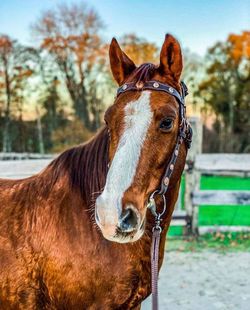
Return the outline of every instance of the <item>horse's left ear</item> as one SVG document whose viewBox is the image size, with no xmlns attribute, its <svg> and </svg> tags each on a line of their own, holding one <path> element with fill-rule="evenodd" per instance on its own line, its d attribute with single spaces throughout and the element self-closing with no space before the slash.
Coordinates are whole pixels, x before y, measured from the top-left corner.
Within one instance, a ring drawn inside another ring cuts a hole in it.
<svg viewBox="0 0 250 310">
<path fill-rule="evenodd" d="M 183 67 L 183 62 L 181 48 L 179 43 L 172 35 L 168 34 L 166 34 L 164 43 L 161 50 L 160 57 L 160 63 L 159 70 L 160 74 L 165 75 L 171 76 L 176 82 L 179 82 Z"/>
</svg>

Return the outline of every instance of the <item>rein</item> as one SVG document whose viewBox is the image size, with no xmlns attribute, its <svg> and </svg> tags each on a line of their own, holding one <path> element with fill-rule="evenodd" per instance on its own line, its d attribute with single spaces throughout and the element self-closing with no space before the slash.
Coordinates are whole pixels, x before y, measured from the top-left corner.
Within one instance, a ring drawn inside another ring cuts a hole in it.
<svg viewBox="0 0 250 310">
<path fill-rule="evenodd" d="M 126 83 L 119 87 L 117 91 L 117 96 L 128 91 L 139 91 L 148 90 L 165 92 L 175 97 L 179 104 L 179 113 L 180 117 L 178 134 L 175 146 L 164 174 L 162 178 L 160 188 L 155 190 L 150 196 L 147 206 L 155 218 L 155 223 L 152 229 L 151 261 L 151 279 L 152 301 L 152 310 L 158 310 L 158 276 L 159 270 L 158 265 L 160 240 L 162 229 L 161 225 L 162 217 L 165 213 L 167 208 L 166 201 L 166 195 L 170 181 L 178 157 L 180 146 L 184 141 L 188 150 L 191 146 L 192 138 L 192 129 L 186 118 L 186 114 L 185 97 L 188 93 L 188 89 L 184 82 L 181 82 L 181 94 L 174 88 L 166 84 L 161 83 L 157 81 L 149 81 L 143 82 L 139 80 L 137 83 Z M 160 196 L 163 202 L 163 207 L 161 212 L 157 210 L 155 199 L 156 195 Z"/>
</svg>

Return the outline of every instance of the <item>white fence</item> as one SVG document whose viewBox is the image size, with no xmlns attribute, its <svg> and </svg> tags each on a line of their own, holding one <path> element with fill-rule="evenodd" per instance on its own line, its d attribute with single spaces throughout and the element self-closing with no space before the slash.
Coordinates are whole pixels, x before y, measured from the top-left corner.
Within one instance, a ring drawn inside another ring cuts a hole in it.
<svg viewBox="0 0 250 310">
<path fill-rule="evenodd" d="M 250 226 L 203 226 L 199 227 L 198 223 L 199 215 L 199 208 L 205 205 L 217 205 L 218 209 L 222 205 L 237 205 L 243 207 L 249 207 L 250 203 L 250 187 L 248 191 L 234 190 L 200 190 L 200 179 L 201 175 L 237 176 L 244 177 L 250 177 L 250 154 L 202 154 L 201 152 L 202 130 L 200 120 L 194 117 L 191 122 L 194 132 L 192 148 L 188 156 L 189 169 L 186 170 L 185 206 L 186 215 L 191 218 L 192 233 L 199 234 L 215 231 L 250 231 Z"/>
<path fill-rule="evenodd" d="M 10 160 L 6 160 L 0 161 L 0 178 L 4 178 L 19 179 L 28 177 L 41 171 L 42 170 L 51 162 L 52 158 L 48 159 L 36 159 Z"/>
<path fill-rule="evenodd" d="M 218 209 L 222 205 L 239 205 L 243 207 L 249 207 L 250 203 L 250 187 L 248 191 L 206 190 L 200 190 L 200 178 L 202 174 L 209 175 L 231 176 L 250 177 L 250 154 L 201 154 L 202 132 L 202 125 L 198 118 L 191 118 L 190 121 L 194 131 L 192 147 L 188 155 L 188 161 L 189 167 L 187 167 L 185 175 L 186 179 L 185 194 L 185 210 L 181 209 L 180 198 L 176 208 L 171 225 L 176 226 L 186 226 L 191 231 L 196 234 L 214 231 L 250 231 L 250 227 L 242 226 L 205 226 L 199 227 L 198 223 L 199 213 L 199 208 L 204 205 L 217 205 Z M 24 154 L 14 153 L 0 153 L 0 178 L 24 178 L 39 172 L 46 167 L 55 156 L 53 155 L 46 155 L 23 153 Z"/>
</svg>

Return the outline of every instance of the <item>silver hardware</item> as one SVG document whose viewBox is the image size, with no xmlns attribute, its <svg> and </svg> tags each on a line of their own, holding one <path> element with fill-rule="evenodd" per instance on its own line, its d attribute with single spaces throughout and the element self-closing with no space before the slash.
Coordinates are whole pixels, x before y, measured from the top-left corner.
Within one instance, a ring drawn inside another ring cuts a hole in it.
<svg viewBox="0 0 250 310">
<path fill-rule="evenodd" d="M 124 90 L 126 90 L 128 86 L 125 84 L 122 86 L 123 91 Z"/>
<path fill-rule="evenodd" d="M 156 227 L 155 225 L 152 229 L 152 233 L 153 232 L 157 230 L 159 230 L 159 234 L 160 233 L 162 232 L 162 228 L 158 225 Z"/>
<path fill-rule="evenodd" d="M 169 180 L 170 182 L 169 177 L 165 177 L 164 181 L 164 185 L 167 186 L 169 185 Z"/>
<path fill-rule="evenodd" d="M 156 204 L 153 196 L 154 194 L 154 193 L 152 194 L 151 195 L 148 202 L 147 207 L 148 208 L 150 209 L 152 213 L 155 217 L 157 216 L 156 209 Z"/>
<path fill-rule="evenodd" d="M 163 208 L 161 213 L 157 213 L 156 209 L 156 205 L 155 201 L 154 196 L 158 194 L 159 195 L 160 190 L 156 190 L 150 195 L 148 205 L 147 203 L 147 208 L 149 208 L 153 215 L 159 219 L 160 219 L 163 214 L 165 213 L 166 209 L 166 198 L 164 194 L 160 194 L 161 197 L 163 201 Z"/>
<path fill-rule="evenodd" d="M 158 82 L 154 82 L 153 85 L 154 88 L 158 88 L 159 87 L 159 83 Z"/>
<path fill-rule="evenodd" d="M 169 92 L 172 93 L 174 92 L 174 89 L 171 87 L 169 87 Z"/>
</svg>

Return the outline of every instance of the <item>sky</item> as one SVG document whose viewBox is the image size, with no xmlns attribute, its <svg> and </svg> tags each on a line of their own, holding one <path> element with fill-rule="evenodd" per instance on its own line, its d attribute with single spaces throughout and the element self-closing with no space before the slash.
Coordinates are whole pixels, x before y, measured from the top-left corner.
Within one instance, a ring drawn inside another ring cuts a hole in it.
<svg viewBox="0 0 250 310">
<path fill-rule="evenodd" d="M 244 30 L 250 30 L 250 0 L 180 0 L 176 1 L 172 0 L 133 0 L 88 0 L 87 3 L 98 11 L 106 26 L 102 33 L 108 42 L 114 36 L 118 38 L 127 33 L 134 33 L 160 46 L 163 42 L 165 33 L 171 33 L 177 37 L 184 48 L 188 48 L 197 54 L 204 55 L 208 47 L 212 46 L 216 42 L 220 40 L 226 40 L 229 33 L 239 33 Z M 32 44 L 29 27 L 35 21 L 42 11 L 52 8 L 58 3 L 64 2 L 69 3 L 73 1 L 53 0 L 0 0 L 0 33 L 5 33 L 25 44 Z M 72 2 L 79 2 L 81 1 L 75 0 Z"/>
</svg>

